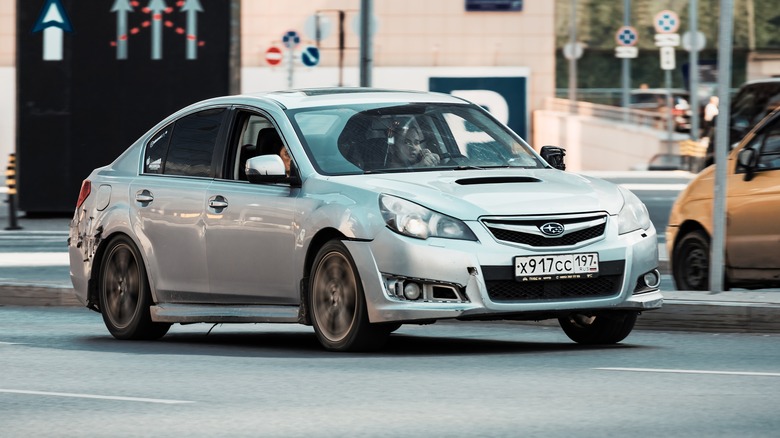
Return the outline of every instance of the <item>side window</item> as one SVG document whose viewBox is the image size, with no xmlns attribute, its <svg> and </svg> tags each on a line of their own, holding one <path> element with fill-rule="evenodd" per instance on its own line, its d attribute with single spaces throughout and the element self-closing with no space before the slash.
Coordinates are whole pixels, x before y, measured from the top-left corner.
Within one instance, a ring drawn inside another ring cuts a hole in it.
<svg viewBox="0 0 780 438">
<path fill-rule="evenodd" d="M 163 129 L 149 141 L 146 147 L 144 162 L 144 173 L 159 174 L 163 173 L 163 164 L 167 151 L 170 138 L 170 134 L 172 130 L 172 124 Z"/>
<path fill-rule="evenodd" d="M 777 123 L 766 132 L 765 138 L 758 160 L 758 168 L 763 170 L 776 169 L 780 169 L 780 123 Z"/>
<path fill-rule="evenodd" d="M 290 160 L 281 138 L 271 121 L 265 117 L 255 114 L 246 114 L 246 116 L 241 118 L 245 121 L 238 137 L 237 155 L 235 160 L 235 167 L 233 171 L 236 179 L 241 180 L 247 180 L 245 169 L 247 160 L 257 156 L 271 154 L 276 154 L 280 155 L 285 163 L 289 175 L 289 166 Z"/>
<path fill-rule="evenodd" d="M 199 112 L 184 117 L 176 121 L 174 127 L 164 166 L 163 173 L 169 175 L 177 175 L 207 177 L 213 176 L 212 167 L 212 159 L 217 137 L 227 109 L 219 108 Z"/>
</svg>

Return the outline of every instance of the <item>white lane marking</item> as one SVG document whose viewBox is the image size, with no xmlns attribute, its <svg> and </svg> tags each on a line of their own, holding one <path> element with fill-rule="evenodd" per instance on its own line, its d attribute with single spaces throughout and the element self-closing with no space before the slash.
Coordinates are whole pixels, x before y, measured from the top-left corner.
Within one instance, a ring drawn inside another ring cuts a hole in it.
<svg viewBox="0 0 780 438">
<path fill-rule="evenodd" d="M 21 343 L 6 342 L 0 341 L 0 345 L 25 345 Z"/>
<path fill-rule="evenodd" d="M 37 391 L 23 390 L 0 389 L 0 393 L 10 393 L 30 395 L 52 396 L 61 397 L 83 398 L 92 399 L 127 401 L 164 404 L 179 404 L 196 403 L 193 401 L 172 400 L 145 398 L 114 396 L 106 396 L 89 394 L 71 393 Z"/>
<path fill-rule="evenodd" d="M 730 371 L 697 370 L 671 369 L 632 368 L 620 368 L 605 367 L 601 368 L 594 368 L 597 370 L 616 371 L 639 372 L 664 373 L 695 374 L 720 375 L 756 376 L 769 377 L 780 377 L 780 373 L 754 372 Z"/>
<path fill-rule="evenodd" d="M 20 267 L 61 266 L 65 266 L 69 265 L 69 256 L 67 252 L 9 252 L 7 253 L 0 253 L 0 267 Z"/>
</svg>

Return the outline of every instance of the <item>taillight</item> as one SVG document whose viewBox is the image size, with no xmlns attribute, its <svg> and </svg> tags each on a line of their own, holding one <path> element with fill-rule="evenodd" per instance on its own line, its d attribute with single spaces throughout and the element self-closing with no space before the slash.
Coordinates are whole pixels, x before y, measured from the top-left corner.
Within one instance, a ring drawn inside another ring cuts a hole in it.
<svg viewBox="0 0 780 438">
<path fill-rule="evenodd" d="M 76 206 L 77 210 L 82 205 L 91 192 L 91 184 L 90 180 L 83 180 L 81 187 Z"/>
</svg>

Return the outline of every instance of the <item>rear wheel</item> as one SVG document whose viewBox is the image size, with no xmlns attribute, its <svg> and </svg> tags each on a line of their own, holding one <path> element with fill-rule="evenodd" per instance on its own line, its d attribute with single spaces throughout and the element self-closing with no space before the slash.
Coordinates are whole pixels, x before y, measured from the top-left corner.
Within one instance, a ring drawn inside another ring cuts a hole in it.
<svg viewBox="0 0 780 438">
<path fill-rule="evenodd" d="M 578 343 L 591 345 L 602 344 L 614 344 L 620 342 L 628 336 L 634 327 L 638 314 L 635 312 L 619 312 L 615 311 L 596 315 L 571 314 L 566 317 L 559 318 L 559 324 L 567 336 L 572 340 Z"/>
<path fill-rule="evenodd" d="M 312 321 L 315 332 L 320 342 L 326 349 L 334 351 L 360 351 L 375 350 L 383 346 L 390 332 L 391 327 L 379 324 L 371 324 L 368 319 L 365 298 L 360 279 L 351 256 L 342 242 L 334 240 L 324 245 L 320 250 L 314 262 L 310 281 L 309 296 Z"/>
<path fill-rule="evenodd" d="M 115 338 L 124 340 L 157 339 L 165 335 L 170 328 L 170 324 L 164 323 L 156 323 L 151 320 L 150 309 L 152 302 L 145 268 L 139 252 L 131 240 L 125 236 L 118 236 L 112 240 L 107 248 L 101 264 L 98 289 L 100 309 L 105 324 L 109 331 Z"/>
<path fill-rule="evenodd" d="M 693 290 L 700 291 L 709 290 L 710 242 L 708 236 L 703 232 L 698 230 L 690 232 L 683 236 L 675 246 L 673 258 L 673 277 L 678 290 Z"/>
</svg>

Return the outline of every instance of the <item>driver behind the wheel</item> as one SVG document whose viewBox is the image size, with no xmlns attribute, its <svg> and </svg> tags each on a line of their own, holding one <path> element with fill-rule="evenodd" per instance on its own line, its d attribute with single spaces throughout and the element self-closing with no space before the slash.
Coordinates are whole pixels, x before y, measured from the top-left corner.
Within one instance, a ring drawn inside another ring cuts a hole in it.
<svg viewBox="0 0 780 438">
<path fill-rule="evenodd" d="M 419 125 L 414 118 L 410 118 L 404 123 L 394 122 L 388 133 L 388 145 L 387 158 L 385 162 L 386 167 L 430 166 L 434 166 L 440 163 L 440 157 L 425 147 L 425 139 Z"/>
</svg>

